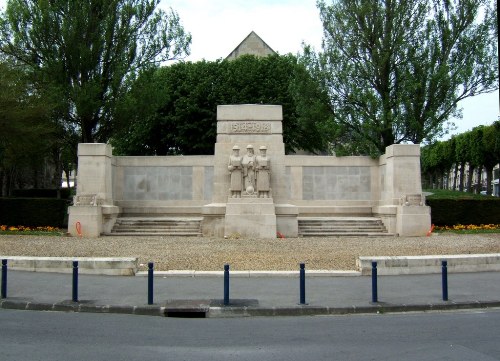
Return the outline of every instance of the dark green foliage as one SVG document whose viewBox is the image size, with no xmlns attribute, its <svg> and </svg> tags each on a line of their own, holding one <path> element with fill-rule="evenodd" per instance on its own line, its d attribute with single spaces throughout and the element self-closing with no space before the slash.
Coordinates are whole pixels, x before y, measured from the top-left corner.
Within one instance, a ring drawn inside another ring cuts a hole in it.
<svg viewBox="0 0 500 361">
<path fill-rule="evenodd" d="M 500 199 L 493 198 L 477 199 L 442 198 L 433 199 L 427 197 L 426 204 L 431 207 L 431 222 L 437 226 L 451 226 L 459 224 L 467 225 L 472 224 L 476 225 L 487 224 L 500 224 Z"/>
<path fill-rule="evenodd" d="M 49 226 L 63 228 L 67 226 L 67 215 L 68 201 L 63 199 L 35 198 L 0 198 L 0 224 L 5 225 L 19 226 L 19 225 L 32 227 L 45 226 Z"/>
<path fill-rule="evenodd" d="M 61 199 L 69 199 L 71 194 L 71 188 L 62 188 L 60 189 L 18 189 L 13 191 L 13 196 L 21 198 L 58 198 L 58 192 Z"/>
<path fill-rule="evenodd" d="M 125 155 L 206 154 L 213 154 L 216 140 L 216 114 L 218 105 L 231 104 L 274 104 L 283 106 L 283 125 L 284 141 L 288 152 L 299 149 L 315 152 L 326 151 L 333 132 L 329 124 L 328 102 L 326 96 L 294 56 L 280 56 L 276 55 L 263 58 L 244 56 L 232 61 L 220 60 L 213 62 L 202 61 L 197 63 L 183 62 L 142 73 L 132 85 L 130 91 L 118 108 L 117 116 L 120 126 L 112 140 L 116 153 Z"/>
</svg>

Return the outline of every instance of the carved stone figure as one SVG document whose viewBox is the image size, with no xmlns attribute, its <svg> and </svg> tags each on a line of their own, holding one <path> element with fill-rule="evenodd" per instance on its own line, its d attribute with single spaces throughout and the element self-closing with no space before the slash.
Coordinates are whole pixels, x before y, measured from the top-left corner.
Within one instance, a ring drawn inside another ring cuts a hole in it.
<svg viewBox="0 0 500 361">
<path fill-rule="evenodd" d="M 256 157 L 256 166 L 257 176 L 256 185 L 258 194 L 257 194 L 259 198 L 270 198 L 270 158 L 266 155 L 267 149 L 264 145 L 259 148 L 260 152 L 260 155 Z"/>
<path fill-rule="evenodd" d="M 235 145 L 232 149 L 232 154 L 229 158 L 228 169 L 230 173 L 230 190 L 231 194 L 230 194 L 232 198 L 240 198 L 242 190 L 242 158 L 239 154 L 240 148 Z"/>
<path fill-rule="evenodd" d="M 256 157 L 254 153 L 254 149 L 252 145 L 247 145 L 247 153 L 243 157 L 242 161 L 243 173 L 243 177 L 245 190 L 248 195 L 254 195 L 256 187 L 255 178 L 255 165 Z"/>
</svg>

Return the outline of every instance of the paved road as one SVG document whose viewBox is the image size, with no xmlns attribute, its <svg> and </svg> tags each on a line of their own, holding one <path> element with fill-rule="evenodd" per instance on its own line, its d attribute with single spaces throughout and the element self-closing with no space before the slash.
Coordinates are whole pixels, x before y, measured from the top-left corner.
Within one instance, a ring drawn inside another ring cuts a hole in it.
<svg viewBox="0 0 500 361">
<path fill-rule="evenodd" d="M 290 361 L 301 360 L 388 360 L 424 360 L 485 361 L 500 360 L 500 309 L 472 312 L 424 313 L 340 316 L 209 319 L 183 319 L 105 314 L 18 311 L 12 310 L 0 310 L 0 359 L 21 361 L 98 360 L 218 360 L 285 360 Z"/>
</svg>

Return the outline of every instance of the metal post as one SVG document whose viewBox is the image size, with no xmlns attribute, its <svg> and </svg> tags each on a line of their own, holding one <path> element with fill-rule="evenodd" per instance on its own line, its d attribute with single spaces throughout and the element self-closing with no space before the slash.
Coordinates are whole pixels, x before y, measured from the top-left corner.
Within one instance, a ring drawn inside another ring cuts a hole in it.
<svg viewBox="0 0 500 361">
<path fill-rule="evenodd" d="M 305 297 L 305 265 L 304 263 L 300 263 L 300 303 L 301 305 L 305 305 L 306 304 Z"/>
<path fill-rule="evenodd" d="M 377 281 L 377 263 L 378 262 L 372 261 L 372 301 L 373 303 L 377 303 L 378 301 L 378 293 L 377 286 L 378 288 Z"/>
<path fill-rule="evenodd" d="M 230 265 L 226 264 L 224 266 L 224 306 L 230 305 L 229 304 L 229 266 Z"/>
<path fill-rule="evenodd" d="M 73 275 L 72 294 L 72 301 L 74 302 L 78 302 L 78 261 L 73 261 Z"/>
<path fill-rule="evenodd" d="M 1 287 L 1 298 L 7 298 L 7 259 L 2 259 L 2 268 Z"/>
<path fill-rule="evenodd" d="M 148 305 L 152 305 L 153 303 L 153 290 L 154 282 L 153 284 L 154 276 L 154 264 L 153 262 L 149 262 L 148 265 Z"/>
<path fill-rule="evenodd" d="M 448 301 L 448 289 L 447 262 L 448 261 L 444 260 L 442 262 L 442 297 L 443 301 Z"/>
</svg>

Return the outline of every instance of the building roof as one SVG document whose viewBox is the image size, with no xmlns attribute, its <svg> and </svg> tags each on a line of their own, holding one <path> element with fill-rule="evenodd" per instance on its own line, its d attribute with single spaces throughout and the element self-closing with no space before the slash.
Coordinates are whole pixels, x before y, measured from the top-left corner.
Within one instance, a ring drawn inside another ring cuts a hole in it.
<svg viewBox="0 0 500 361">
<path fill-rule="evenodd" d="M 232 60 L 237 58 L 243 55 L 253 55 L 263 57 L 276 54 L 276 52 L 268 45 L 253 31 L 225 58 L 228 60 Z"/>
</svg>

